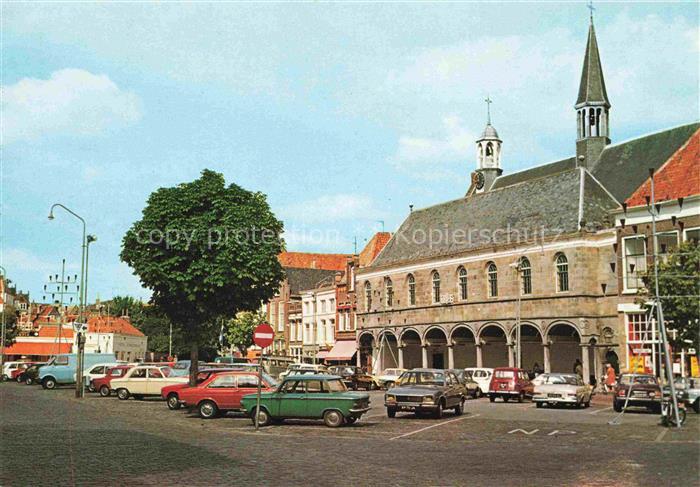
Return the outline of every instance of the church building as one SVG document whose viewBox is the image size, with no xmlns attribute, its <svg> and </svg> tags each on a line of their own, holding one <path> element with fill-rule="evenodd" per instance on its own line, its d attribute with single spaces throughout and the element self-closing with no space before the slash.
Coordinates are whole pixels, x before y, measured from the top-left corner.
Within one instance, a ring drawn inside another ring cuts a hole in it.
<svg viewBox="0 0 700 487">
<path fill-rule="evenodd" d="M 572 115 L 572 157 L 509 174 L 501 158 L 502 140 L 490 119 L 476 143 L 476 167 L 464 197 L 412 211 L 373 262 L 357 271 L 357 364 L 378 370 L 390 367 L 434 367 L 439 368 L 517 366 L 530 370 L 536 363 L 548 372 L 573 372 L 575 361 L 581 360 L 585 380 L 602 376 L 604 362 L 627 363 L 626 326 L 617 309 L 635 299 L 620 290 L 618 242 L 614 214 L 648 178 L 650 169 L 658 169 L 696 134 L 700 126 L 697 122 L 614 144 L 610 143 L 611 111 L 594 26 L 591 18 L 579 89 Z"/>
</svg>

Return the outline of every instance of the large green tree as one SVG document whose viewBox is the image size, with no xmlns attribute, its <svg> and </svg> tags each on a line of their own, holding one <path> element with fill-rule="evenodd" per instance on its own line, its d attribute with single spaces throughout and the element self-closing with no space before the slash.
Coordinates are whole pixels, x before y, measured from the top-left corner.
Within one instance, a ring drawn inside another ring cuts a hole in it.
<svg viewBox="0 0 700 487">
<path fill-rule="evenodd" d="M 271 211 L 263 193 L 248 191 L 234 184 L 226 185 L 223 175 L 205 169 L 199 179 L 170 188 L 161 188 L 151 194 L 140 218 L 124 235 L 121 257 L 134 271 L 144 286 L 152 290 L 152 303 L 160 308 L 168 318 L 181 329 L 190 346 L 190 382 L 195 383 L 199 346 L 217 341 L 217 319 L 233 317 L 237 311 L 257 309 L 262 302 L 272 297 L 284 274 L 277 257 L 283 249 L 282 224 Z"/>
<path fill-rule="evenodd" d="M 249 347 L 253 346 L 253 334 L 255 329 L 258 325 L 266 322 L 266 317 L 262 312 L 242 311 L 236 314 L 235 318 L 228 321 L 227 326 L 227 338 L 229 343 L 234 346 L 245 356 Z"/>
<path fill-rule="evenodd" d="M 668 328 L 677 330 L 675 340 L 669 337 L 675 347 L 694 347 L 700 356 L 700 338 L 699 334 L 700 324 L 700 244 L 696 241 L 688 241 L 669 253 L 666 259 L 659 262 L 658 269 L 659 294 L 663 309 L 664 319 L 668 324 Z M 647 271 L 644 277 L 645 288 L 642 292 L 646 303 L 653 297 L 655 290 L 655 280 L 653 267 Z"/>
</svg>

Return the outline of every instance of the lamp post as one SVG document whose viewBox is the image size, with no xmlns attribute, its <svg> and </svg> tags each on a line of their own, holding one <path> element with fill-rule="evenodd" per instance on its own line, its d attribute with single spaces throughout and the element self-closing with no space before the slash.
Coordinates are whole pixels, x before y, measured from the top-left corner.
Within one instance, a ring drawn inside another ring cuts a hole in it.
<svg viewBox="0 0 700 487">
<path fill-rule="evenodd" d="M 2 274 L 3 285 L 2 290 L 3 294 L 0 298 L 2 301 L 2 310 L 0 342 L 0 371 L 2 371 L 4 367 L 5 351 L 6 322 L 5 319 L 5 302 L 4 298 L 5 290 L 5 284 L 6 272 L 4 267 L 0 266 L 1 276 Z"/>
<path fill-rule="evenodd" d="M 521 296 L 522 292 L 521 287 L 521 261 L 519 260 L 509 265 L 516 270 L 516 283 L 518 291 L 517 300 L 516 330 L 516 367 L 521 369 Z"/>
<path fill-rule="evenodd" d="M 51 206 L 48 217 L 49 221 L 54 219 L 54 209 L 58 207 L 63 209 L 81 221 L 82 225 L 81 256 L 81 268 L 79 298 L 79 323 L 83 324 L 84 318 L 84 312 L 86 293 L 85 285 L 86 277 L 86 255 L 88 243 L 86 231 L 86 222 L 82 217 L 61 203 L 56 203 Z M 79 330 L 76 335 L 78 346 L 78 354 L 76 380 L 76 398 L 84 398 L 83 379 L 84 338 L 82 331 L 83 330 Z"/>
</svg>

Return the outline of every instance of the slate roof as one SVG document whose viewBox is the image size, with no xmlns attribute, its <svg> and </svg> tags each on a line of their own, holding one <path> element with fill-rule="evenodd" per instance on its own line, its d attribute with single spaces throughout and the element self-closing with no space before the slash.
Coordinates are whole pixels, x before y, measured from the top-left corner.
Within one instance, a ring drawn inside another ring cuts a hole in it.
<svg viewBox="0 0 700 487">
<path fill-rule="evenodd" d="M 588 103 L 604 103 L 608 106 L 610 106 L 606 90 L 594 26 L 591 19 L 588 35 L 586 50 L 579 89 L 576 105 Z"/>
<path fill-rule="evenodd" d="M 580 178 L 584 177 L 582 220 L 587 230 L 595 230 L 609 225 L 606 213 L 619 205 L 585 170 L 574 168 L 499 189 L 473 195 L 411 212 L 408 217 L 370 267 L 376 267 L 460 253 L 466 251 L 511 244 L 531 244 L 563 234 L 570 234 L 579 231 Z"/>
<path fill-rule="evenodd" d="M 657 170 L 675 153 L 681 148 L 700 127 L 700 123 L 695 123 L 681 126 L 605 147 L 600 157 L 590 169 L 592 174 L 621 202 L 629 198 L 648 177 L 650 168 Z"/>
<path fill-rule="evenodd" d="M 576 157 L 569 158 L 542 165 L 516 172 L 499 176 L 495 181 L 491 189 L 494 190 L 533 179 L 555 174 L 576 167 Z"/>
<path fill-rule="evenodd" d="M 656 173 L 654 178 L 655 188 L 655 197 L 656 201 L 674 200 L 700 194 L 700 128 L 693 135 Z M 651 193 L 651 181 L 648 177 L 643 183 L 626 202 L 630 207 L 648 204 L 646 199 Z"/>
<path fill-rule="evenodd" d="M 290 294 L 299 294 L 302 290 L 314 289 L 320 281 L 328 278 L 330 283 L 333 283 L 334 276 L 337 271 L 333 270 L 315 269 L 303 268 L 285 267 L 284 271 L 290 287 Z"/>
</svg>

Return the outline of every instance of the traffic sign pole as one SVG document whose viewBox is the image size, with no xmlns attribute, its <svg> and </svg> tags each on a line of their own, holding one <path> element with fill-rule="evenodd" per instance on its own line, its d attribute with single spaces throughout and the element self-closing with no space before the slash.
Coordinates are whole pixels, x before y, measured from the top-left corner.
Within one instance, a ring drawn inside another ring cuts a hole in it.
<svg viewBox="0 0 700 487">
<path fill-rule="evenodd" d="M 257 397 L 254 422 L 256 432 L 259 428 L 259 415 L 261 398 L 262 378 L 262 366 L 264 353 L 264 349 L 268 347 L 273 343 L 274 337 L 274 330 L 269 324 L 263 323 L 255 328 L 253 335 L 253 340 L 256 345 L 261 348 L 258 366 L 258 374 Z"/>
</svg>

